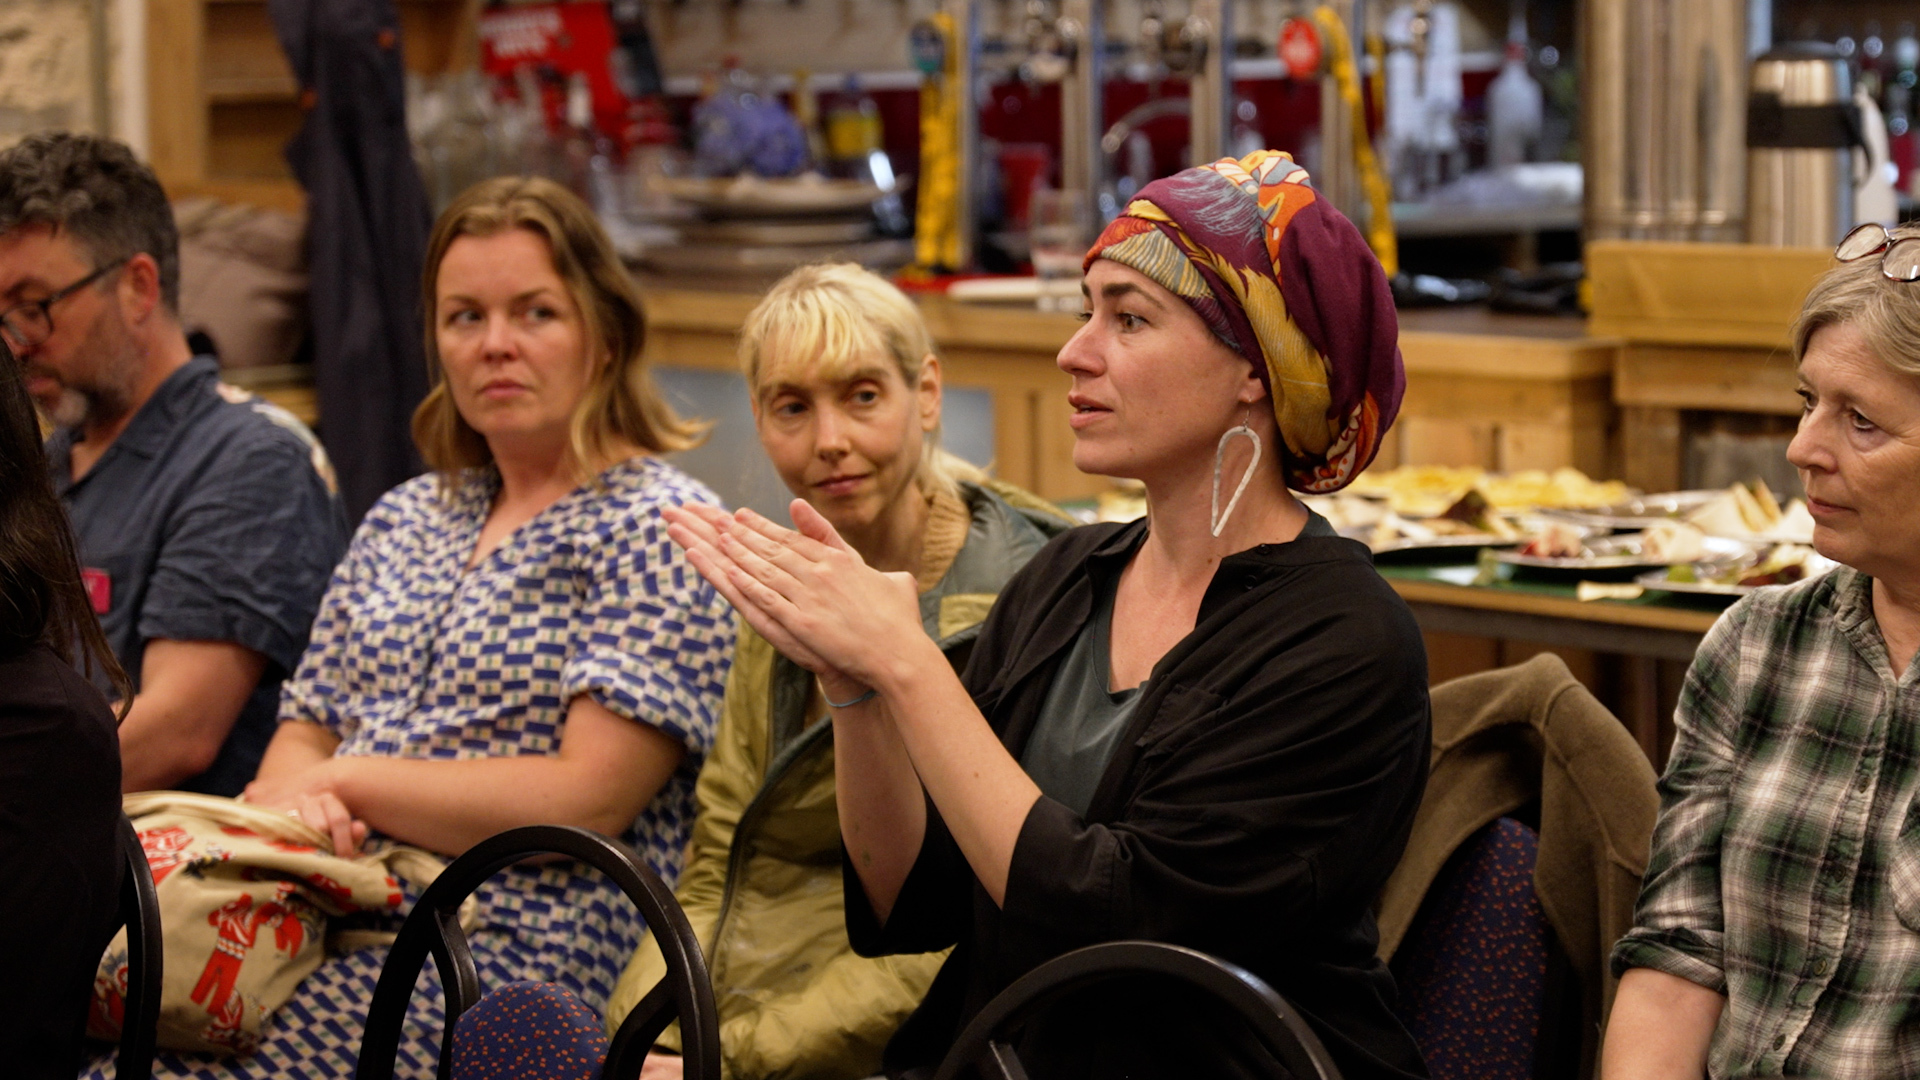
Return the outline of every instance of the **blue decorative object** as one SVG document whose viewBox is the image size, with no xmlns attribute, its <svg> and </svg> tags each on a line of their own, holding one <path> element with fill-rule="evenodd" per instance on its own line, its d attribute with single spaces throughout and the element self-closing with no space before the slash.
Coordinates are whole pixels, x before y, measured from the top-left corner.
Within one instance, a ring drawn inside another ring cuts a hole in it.
<svg viewBox="0 0 1920 1080">
<path fill-rule="evenodd" d="M 771 178 L 794 176 L 809 166 L 807 140 L 796 118 L 777 100 L 754 91 L 735 70 L 716 93 L 696 106 L 693 117 L 695 170 L 702 176 L 733 176 L 748 172 Z"/>
</svg>

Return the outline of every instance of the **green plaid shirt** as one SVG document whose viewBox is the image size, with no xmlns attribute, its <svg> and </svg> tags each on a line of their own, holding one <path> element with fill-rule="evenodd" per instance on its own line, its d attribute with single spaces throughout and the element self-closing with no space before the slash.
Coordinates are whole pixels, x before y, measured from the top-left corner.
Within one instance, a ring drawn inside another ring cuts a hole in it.
<svg viewBox="0 0 1920 1080">
<path fill-rule="evenodd" d="M 1809 583 L 1760 590 L 1735 605 L 1711 630 L 1692 664 L 1679 702 L 1675 749 L 1661 784 L 1662 808 L 1633 929 L 1615 946 L 1614 971 L 1638 966 L 1664 971 L 1725 994 L 1729 1002 L 1709 1049 L 1708 1076 L 1894 1077 L 1920 1075 L 1920 699 L 1920 663 L 1895 679 L 1871 607 L 1869 577 L 1844 566 Z"/>
</svg>

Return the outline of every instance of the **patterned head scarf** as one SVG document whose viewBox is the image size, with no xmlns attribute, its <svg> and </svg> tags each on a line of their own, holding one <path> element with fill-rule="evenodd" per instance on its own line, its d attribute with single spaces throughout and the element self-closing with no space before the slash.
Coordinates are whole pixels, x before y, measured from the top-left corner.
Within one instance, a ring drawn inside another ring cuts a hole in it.
<svg viewBox="0 0 1920 1080">
<path fill-rule="evenodd" d="M 1286 451 L 1283 466 L 1288 487 L 1307 493 L 1333 492 L 1347 485 L 1371 462 L 1400 405 L 1405 387 L 1395 307 L 1383 270 L 1354 225 L 1315 192 L 1305 172 L 1284 152 L 1260 151 L 1240 160 L 1225 159 L 1152 182 L 1109 224 L 1086 256 L 1084 268 L 1104 257 L 1136 270 L 1185 300 L 1219 338 L 1253 363 L 1267 387 Z"/>
</svg>

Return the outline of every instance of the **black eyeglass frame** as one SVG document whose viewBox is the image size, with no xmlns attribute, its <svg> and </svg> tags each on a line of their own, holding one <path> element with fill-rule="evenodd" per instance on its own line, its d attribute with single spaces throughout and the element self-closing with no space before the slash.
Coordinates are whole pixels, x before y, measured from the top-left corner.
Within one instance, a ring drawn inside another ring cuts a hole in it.
<svg viewBox="0 0 1920 1080">
<path fill-rule="evenodd" d="M 123 256 L 98 267 L 77 281 L 40 299 L 22 302 L 0 312 L 0 332 L 5 334 L 10 344 L 17 348 L 26 349 L 35 348 L 49 339 L 55 330 L 50 310 L 52 306 L 97 281 L 107 274 L 125 265 L 132 256 Z M 35 338 L 24 332 L 19 322 L 20 313 L 38 308 L 39 318 L 44 324 L 44 331 Z"/>
<path fill-rule="evenodd" d="M 1841 262 L 1852 262 L 1879 255 L 1883 275 L 1889 280 L 1901 283 L 1913 283 L 1920 280 L 1920 228 L 1900 224 L 1891 230 L 1877 222 L 1868 222 L 1856 226 L 1845 235 L 1834 250 L 1834 257 Z M 1850 254 L 1845 253 L 1862 239 L 1873 237 L 1876 231 L 1879 239 L 1872 247 Z"/>
</svg>

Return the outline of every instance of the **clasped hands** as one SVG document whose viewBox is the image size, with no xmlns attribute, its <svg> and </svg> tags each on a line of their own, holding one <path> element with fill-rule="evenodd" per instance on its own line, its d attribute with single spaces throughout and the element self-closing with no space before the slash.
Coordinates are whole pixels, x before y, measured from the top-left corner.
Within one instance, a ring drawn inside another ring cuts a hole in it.
<svg viewBox="0 0 1920 1080">
<path fill-rule="evenodd" d="M 690 563 L 733 605 L 743 618 L 782 653 L 816 675 L 829 700 L 849 700 L 887 683 L 886 663 L 900 651 L 886 645 L 926 637 L 920 620 L 916 583 L 908 572 L 885 573 L 872 569 L 820 513 L 803 499 L 795 499 L 790 508 L 797 529 L 787 529 L 746 508 L 731 514 L 709 505 L 689 504 L 664 510 L 670 537 L 686 551 Z"/>
</svg>

